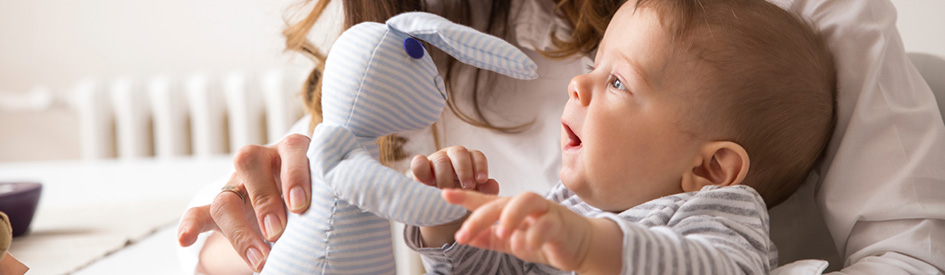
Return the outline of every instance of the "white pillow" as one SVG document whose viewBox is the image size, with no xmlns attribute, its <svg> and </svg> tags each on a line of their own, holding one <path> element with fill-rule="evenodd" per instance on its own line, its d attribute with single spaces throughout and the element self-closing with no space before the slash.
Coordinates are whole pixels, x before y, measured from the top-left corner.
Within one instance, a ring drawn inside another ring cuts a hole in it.
<svg viewBox="0 0 945 275">
<path fill-rule="evenodd" d="M 804 258 L 826 258 L 831 261 L 830 270 L 841 268 L 839 258 L 831 258 L 823 231 L 827 229 L 836 249 L 847 266 L 867 257 L 871 268 L 882 266 L 884 271 L 927 272 L 940 273 L 945 267 L 945 254 L 941 253 L 945 241 L 945 183 L 945 127 L 931 92 L 907 57 L 895 24 L 896 10 L 888 0 L 768 0 L 809 20 L 825 37 L 836 61 L 838 72 L 838 123 L 823 163 L 804 187 L 788 201 L 772 210 L 772 235 L 781 252 L 781 264 Z M 864 261 L 855 270 L 868 264 Z"/>
</svg>

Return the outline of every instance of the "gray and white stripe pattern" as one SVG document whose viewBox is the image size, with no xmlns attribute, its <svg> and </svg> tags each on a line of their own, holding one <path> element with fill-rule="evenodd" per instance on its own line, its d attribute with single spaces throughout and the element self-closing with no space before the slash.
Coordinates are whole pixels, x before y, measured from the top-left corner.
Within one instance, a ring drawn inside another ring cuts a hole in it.
<svg viewBox="0 0 945 275">
<path fill-rule="evenodd" d="M 264 270 L 263 274 L 391 274 L 395 272 L 390 230 L 389 219 L 417 225 L 435 225 L 458 219 L 466 213 L 465 209 L 448 204 L 439 197 L 439 190 L 413 181 L 396 171 L 380 165 L 369 151 L 363 148 L 352 133 L 337 125 L 320 124 L 312 135 L 313 144 L 308 153 L 312 174 L 312 202 L 309 210 L 301 215 L 290 214 L 286 229 L 279 241 L 275 243 Z"/>
<path fill-rule="evenodd" d="M 403 17 L 393 18 L 386 23 L 396 32 L 402 31 L 414 37 L 427 42 L 449 54 L 462 62 L 476 67 L 491 70 L 512 77 L 522 79 L 533 79 L 537 77 L 535 70 L 537 66 L 525 54 L 520 54 L 518 49 L 509 45 L 505 40 L 489 35 L 480 35 L 478 31 L 469 27 L 452 23 L 434 14 L 416 12 Z"/>
<path fill-rule="evenodd" d="M 343 126 L 359 137 L 379 137 L 407 130 L 422 129 L 431 124 L 438 118 L 445 105 L 445 95 L 437 85 L 439 74 L 427 53 L 420 59 L 414 59 L 405 53 L 402 44 L 406 37 L 394 33 L 376 24 L 359 24 L 346 31 L 334 44 L 325 66 L 322 96 L 323 118 L 325 123 L 333 123 Z M 366 49 L 364 45 L 377 45 Z"/>
<path fill-rule="evenodd" d="M 273 246 L 262 274 L 393 274 L 395 270 L 389 220 L 420 226 L 436 225 L 456 220 L 467 213 L 464 208 L 446 203 L 441 197 L 438 189 L 413 181 L 401 173 L 381 165 L 378 161 L 379 150 L 376 141 L 379 137 L 400 132 L 423 129 L 437 120 L 446 104 L 445 85 L 429 55 L 411 36 L 423 37 L 463 62 L 475 62 L 474 66 L 518 77 L 535 77 L 535 64 L 515 47 L 497 38 L 452 23 L 438 16 L 424 13 L 406 13 L 391 18 L 387 25 L 376 23 L 361 23 L 347 30 L 336 41 L 327 58 L 323 75 L 322 100 L 323 122 L 315 128 L 307 156 L 309 160 L 312 184 L 312 201 L 309 209 L 301 215 L 289 214 L 285 232 Z M 407 50 L 420 50 L 423 56 L 411 56 Z"/>
<path fill-rule="evenodd" d="M 605 218 L 615 221 L 624 233 L 622 274 L 765 274 L 777 265 L 777 251 L 768 234 L 769 222 L 765 204 L 759 195 L 751 187 L 741 185 L 728 187 L 708 186 L 697 192 L 683 193 L 659 198 L 617 214 L 602 211 L 587 204 L 559 183 L 546 197 L 586 216 Z M 437 248 L 420 248 L 420 237 L 418 227 L 409 227 L 404 231 L 408 244 L 423 256 L 425 266 L 433 273 L 442 274 L 571 274 L 546 266 L 522 261 L 511 255 L 455 244 Z"/>
</svg>

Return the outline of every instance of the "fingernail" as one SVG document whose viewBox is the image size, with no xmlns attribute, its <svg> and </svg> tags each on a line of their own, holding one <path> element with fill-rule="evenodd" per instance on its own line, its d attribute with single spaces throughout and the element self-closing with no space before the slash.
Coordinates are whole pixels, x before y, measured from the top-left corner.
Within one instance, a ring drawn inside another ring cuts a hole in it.
<svg viewBox="0 0 945 275">
<path fill-rule="evenodd" d="M 280 234 L 282 230 L 282 224 L 278 218 L 275 215 L 271 214 L 264 219 L 265 229 L 267 234 L 267 238 L 271 240 Z"/>
<path fill-rule="evenodd" d="M 507 234 L 506 231 L 503 226 L 496 226 L 495 231 L 496 229 L 496 236 L 500 239 L 505 239 Z"/>
<path fill-rule="evenodd" d="M 186 243 L 183 239 L 184 232 L 180 232 L 179 230 L 177 238 L 179 245 L 184 246 L 185 242 Z"/>
<path fill-rule="evenodd" d="M 246 254 L 247 260 L 248 258 L 255 271 L 259 271 L 261 263 L 265 260 L 263 256 L 260 252 L 260 251 L 255 248 L 252 247 L 247 250 Z"/>
<path fill-rule="evenodd" d="M 290 189 L 289 200 L 291 210 L 300 210 L 305 207 L 306 197 L 304 191 L 301 187 L 298 186 Z"/>
<path fill-rule="evenodd" d="M 464 230 L 460 230 L 458 231 L 457 231 L 454 237 L 456 242 L 459 243 L 465 243 L 466 239 L 466 234 Z"/>
<path fill-rule="evenodd" d="M 478 173 L 477 173 L 476 177 L 476 181 L 480 183 L 484 183 L 488 180 L 486 174 L 482 172 Z"/>
<path fill-rule="evenodd" d="M 475 183 L 473 180 L 469 179 L 462 181 L 462 185 L 463 189 L 471 189 L 475 187 Z"/>
</svg>

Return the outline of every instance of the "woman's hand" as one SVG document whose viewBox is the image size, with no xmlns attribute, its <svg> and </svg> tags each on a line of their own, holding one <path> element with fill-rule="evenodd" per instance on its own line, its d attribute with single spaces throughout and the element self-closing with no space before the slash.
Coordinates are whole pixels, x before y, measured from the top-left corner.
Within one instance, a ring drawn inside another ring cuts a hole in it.
<svg viewBox="0 0 945 275">
<path fill-rule="evenodd" d="M 230 178 L 226 185 L 236 187 L 237 192 L 221 192 L 215 198 L 212 204 L 188 209 L 183 216 L 178 232 L 178 240 L 181 246 L 190 246 L 195 242 L 199 233 L 212 230 L 223 234 L 242 259 L 255 271 L 260 271 L 269 253 L 270 248 L 264 240 L 275 241 L 280 237 L 284 229 L 287 218 L 286 209 L 294 213 L 303 213 L 310 205 L 311 184 L 308 160 L 306 154 L 310 141 L 309 137 L 299 134 L 291 134 L 276 144 L 269 146 L 249 145 L 242 148 L 234 155 L 234 166 L 236 171 Z M 218 262 L 222 257 L 207 258 L 201 253 L 201 266 L 208 267 L 207 261 Z M 207 246 L 212 244 L 208 241 Z"/>
<path fill-rule="evenodd" d="M 461 188 L 469 190 L 475 190 L 487 194 L 496 195 L 499 190 L 498 183 L 493 179 L 489 179 L 487 159 L 483 153 L 477 150 L 469 150 L 460 146 L 453 146 L 438 151 L 428 156 L 416 155 L 411 163 L 411 172 L 416 180 L 430 186 L 442 189 Z M 449 223 L 435 226 L 420 227 L 421 237 L 424 247 L 439 247 L 448 243 L 452 243 L 454 234 L 460 227 L 465 219 L 465 217 Z"/>
</svg>

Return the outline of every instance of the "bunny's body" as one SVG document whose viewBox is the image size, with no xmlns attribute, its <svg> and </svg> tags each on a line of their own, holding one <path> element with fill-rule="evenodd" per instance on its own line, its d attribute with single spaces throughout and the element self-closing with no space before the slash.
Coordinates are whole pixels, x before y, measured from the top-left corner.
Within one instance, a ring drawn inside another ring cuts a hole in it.
<svg viewBox="0 0 945 275">
<path fill-rule="evenodd" d="M 415 37 L 429 42 L 465 63 L 519 78 L 535 78 L 535 65 L 522 53 L 502 40 L 450 22 L 438 16 L 425 13 L 406 13 L 391 18 L 386 25 L 377 23 L 361 23 L 344 32 L 334 44 L 325 64 L 322 94 L 323 122 L 315 128 L 308 154 L 312 180 L 312 203 L 308 211 L 300 215 L 290 214 L 284 234 L 273 246 L 262 274 L 393 274 L 395 270 L 389 220 L 423 226 L 441 224 L 461 218 L 467 212 L 462 207 L 451 205 L 441 199 L 438 189 L 418 183 L 378 162 L 379 149 L 375 142 L 379 137 L 403 131 L 423 129 L 437 120 L 446 104 L 445 86 L 432 60 Z"/>
</svg>

